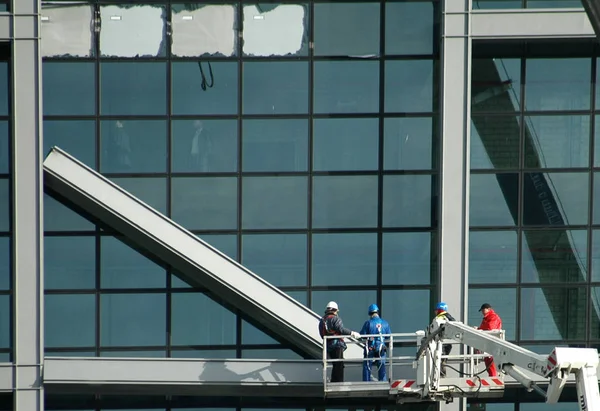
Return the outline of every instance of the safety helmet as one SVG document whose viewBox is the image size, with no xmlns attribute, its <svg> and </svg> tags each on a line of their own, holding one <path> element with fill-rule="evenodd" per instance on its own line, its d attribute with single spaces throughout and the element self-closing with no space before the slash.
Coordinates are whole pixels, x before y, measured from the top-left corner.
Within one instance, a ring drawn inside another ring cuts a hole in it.
<svg viewBox="0 0 600 411">
<path fill-rule="evenodd" d="M 326 309 L 331 309 L 338 310 L 338 305 L 335 301 L 331 301 L 326 305 Z"/>
<path fill-rule="evenodd" d="M 447 311 L 448 309 L 448 305 L 444 302 L 439 302 L 436 307 L 436 310 L 441 311 Z"/>
<path fill-rule="evenodd" d="M 379 306 L 378 308 L 377 304 L 371 304 L 368 308 L 368 313 L 371 314 L 377 312 L 379 312 Z"/>
</svg>

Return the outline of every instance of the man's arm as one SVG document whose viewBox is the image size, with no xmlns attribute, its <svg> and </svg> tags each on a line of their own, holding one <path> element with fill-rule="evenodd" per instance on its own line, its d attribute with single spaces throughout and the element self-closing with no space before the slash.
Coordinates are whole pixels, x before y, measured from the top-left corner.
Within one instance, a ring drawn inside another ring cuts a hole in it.
<svg viewBox="0 0 600 411">
<path fill-rule="evenodd" d="M 353 331 L 349 329 L 344 327 L 341 319 L 339 316 L 335 316 L 334 318 L 333 316 L 331 323 L 332 329 L 342 335 L 351 335 Z"/>
</svg>

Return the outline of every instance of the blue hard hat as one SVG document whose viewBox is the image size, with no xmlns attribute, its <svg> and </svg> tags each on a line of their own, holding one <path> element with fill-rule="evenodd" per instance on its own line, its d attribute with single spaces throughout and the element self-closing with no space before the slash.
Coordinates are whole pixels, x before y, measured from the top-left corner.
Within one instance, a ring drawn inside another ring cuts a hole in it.
<svg viewBox="0 0 600 411">
<path fill-rule="evenodd" d="M 448 305 L 444 302 L 439 302 L 436 307 L 436 311 L 437 310 L 447 311 L 448 309 Z"/>
<path fill-rule="evenodd" d="M 371 304 L 368 308 L 368 313 L 371 314 L 375 312 L 379 312 L 379 306 L 378 308 L 377 304 Z"/>
</svg>

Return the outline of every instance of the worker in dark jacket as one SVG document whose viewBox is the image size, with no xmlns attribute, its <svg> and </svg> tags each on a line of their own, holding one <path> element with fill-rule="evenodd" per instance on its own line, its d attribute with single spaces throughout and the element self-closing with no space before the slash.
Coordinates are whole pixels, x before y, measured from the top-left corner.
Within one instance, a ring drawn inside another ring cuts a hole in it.
<svg viewBox="0 0 600 411">
<path fill-rule="evenodd" d="M 444 302 L 439 302 L 436 306 L 436 315 L 433 321 L 441 319 L 448 321 L 456 321 L 454 317 L 448 313 L 448 305 Z M 446 373 L 446 369 L 447 359 L 443 358 L 441 361 L 440 371 L 440 375 L 445 378 Z M 449 355 L 452 349 L 452 344 L 443 344 L 442 351 L 443 355 Z"/>
<path fill-rule="evenodd" d="M 502 321 L 499 315 L 495 312 L 490 304 L 484 303 L 479 310 L 482 313 L 483 317 L 482 321 L 479 327 L 475 327 L 480 330 L 502 330 Z M 493 357 L 485 357 L 484 362 L 489 375 L 491 377 L 497 376 L 497 369 L 493 361 Z"/>
<path fill-rule="evenodd" d="M 342 320 L 338 315 L 339 311 L 337 303 L 331 300 L 326 306 L 325 313 L 319 323 L 319 332 L 321 337 L 339 335 L 341 338 L 331 338 L 327 340 L 327 355 L 329 359 L 343 359 L 343 354 L 347 347 L 343 336 L 351 336 L 356 339 L 360 338 L 360 334 L 356 332 L 344 327 Z M 342 361 L 333 362 L 332 369 L 331 382 L 344 382 L 344 365 Z"/>
</svg>

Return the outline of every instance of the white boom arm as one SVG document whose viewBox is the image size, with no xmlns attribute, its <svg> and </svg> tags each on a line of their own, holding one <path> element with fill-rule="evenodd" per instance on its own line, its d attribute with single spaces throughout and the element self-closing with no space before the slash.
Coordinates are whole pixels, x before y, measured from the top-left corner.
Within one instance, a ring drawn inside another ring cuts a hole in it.
<svg viewBox="0 0 600 411">
<path fill-rule="evenodd" d="M 538 354 L 456 321 L 439 321 L 430 326 L 429 333 L 424 341 L 417 355 L 418 359 L 429 348 L 432 341 L 453 340 L 491 355 L 498 368 L 511 376 L 531 390 L 542 391 L 535 383 L 516 367 L 520 368 L 550 379 L 548 390 L 545 394 L 547 403 L 553 403 L 557 402 L 570 374 L 575 374 L 578 399 L 581 411 L 591 411 L 600 410 L 600 394 L 598 386 L 597 368 L 599 363 L 598 350 L 589 348 L 556 347 L 548 357 Z"/>
</svg>

